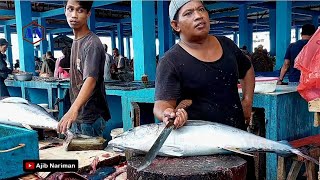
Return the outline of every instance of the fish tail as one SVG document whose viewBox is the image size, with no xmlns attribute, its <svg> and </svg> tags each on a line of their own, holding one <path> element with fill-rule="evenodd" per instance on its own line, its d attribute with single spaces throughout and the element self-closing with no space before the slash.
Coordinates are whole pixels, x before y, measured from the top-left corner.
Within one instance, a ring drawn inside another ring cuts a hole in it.
<svg viewBox="0 0 320 180">
<path fill-rule="evenodd" d="M 308 160 L 313 162 L 318 165 L 319 165 L 319 161 L 309 156 L 304 154 L 300 151 L 297 149 L 291 149 L 291 152 Z"/>
</svg>

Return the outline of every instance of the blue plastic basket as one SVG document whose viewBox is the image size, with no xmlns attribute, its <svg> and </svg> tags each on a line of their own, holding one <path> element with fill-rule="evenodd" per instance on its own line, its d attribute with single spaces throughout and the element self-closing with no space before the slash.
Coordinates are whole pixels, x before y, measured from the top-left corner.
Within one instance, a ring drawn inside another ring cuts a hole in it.
<svg viewBox="0 0 320 180">
<path fill-rule="evenodd" d="M 3 179 L 15 177 L 24 174 L 23 167 L 23 160 L 30 159 L 39 159 L 38 136 L 36 131 L 34 131 L 18 127 L 11 126 L 5 125 L 0 124 L 0 179 Z"/>
</svg>

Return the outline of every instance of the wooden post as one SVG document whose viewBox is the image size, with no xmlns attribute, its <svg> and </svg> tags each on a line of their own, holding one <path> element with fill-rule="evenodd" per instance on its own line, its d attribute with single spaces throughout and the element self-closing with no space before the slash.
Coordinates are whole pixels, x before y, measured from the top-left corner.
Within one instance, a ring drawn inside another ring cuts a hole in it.
<svg viewBox="0 0 320 180">
<path fill-rule="evenodd" d="M 285 180 L 286 178 L 286 168 L 285 157 L 279 156 L 278 157 L 278 167 L 277 172 L 278 170 L 277 175 L 277 180 Z"/>
<path fill-rule="evenodd" d="M 304 162 L 298 161 L 296 161 L 294 160 L 291 166 L 291 168 L 288 174 L 287 179 L 288 180 L 292 179 L 296 179 L 303 163 Z"/>
<path fill-rule="evenodd" d="M 320 125 L 320 98 L 318 98 L 314 100 L 308 102 L 309 111 L 311 112 L 315 112 L 314 117 L 314 126 L 317 127 Z"/>
</svg>

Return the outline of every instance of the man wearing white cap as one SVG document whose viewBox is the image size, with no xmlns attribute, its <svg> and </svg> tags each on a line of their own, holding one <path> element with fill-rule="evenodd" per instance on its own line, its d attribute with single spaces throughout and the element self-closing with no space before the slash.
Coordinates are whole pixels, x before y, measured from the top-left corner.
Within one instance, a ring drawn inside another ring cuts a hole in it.
<svg viewBox="0 0 320 180">
<path fill-rule="evenodd" d="M 7 77 L 7 76 L 13 71 L 7 67 L 6 59 L 6 55 L 5 53 L 9 45 L 9 44 L 6 40 L 6 39 L 1 38 L 0 41 L 0 97 L 5 96 L 9 96 L 9 93 L 5 84 L 4 81 Z"/>
<path fill-rule="evenodd" d="M 251 63 L 237 46 L 228 38 L 221 36 L 215 36 L 209 35 L 210 25 L 209 15 L 201 1 L 197 0 L 172 0 L 169 7 L 169 14 L 171 22 L 171 26 L 175 34 L 180 37 L 180 41 L 164 54 L 163 58 L 159 62 L 157 69 L 155 89 L 155 98 L 154 113 L 157 118 L 167 123 L 168 121 L 168 116 L 175 117 L 174 125 L 178 128 L 184 125 L 188 119 L 196 119 L 217 122 L 225 124 L 241 129 L 246 130 L 245 122 L 249 120 L 251 115 L 252 107 L 254 84 L 254 72 Z M 177 104 L 184 99 L 192 99 L 192 104 L 187 110 L 179 109 L 175 114 L 174 110 Z M 237 85 L 238 79 L 240 79 L 243 91 L 242 101 L 239 97 Z M 250 172 L 252 168 L 247 167 Z"/>
</svg>

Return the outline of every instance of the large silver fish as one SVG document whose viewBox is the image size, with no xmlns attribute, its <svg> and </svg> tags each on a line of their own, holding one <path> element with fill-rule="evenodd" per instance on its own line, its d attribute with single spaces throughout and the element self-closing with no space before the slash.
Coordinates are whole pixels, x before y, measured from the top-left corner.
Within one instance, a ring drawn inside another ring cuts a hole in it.
<svg viewBox="0 0 320 180">
<path fill-rule="evenodd" d="M 169 156 L 197 156 L 202 155 L 225 154 L 233 152 L 243 153 L 258 152 L 258 151 L 265 152 L 272 152 L 284 154 L 294 153 L 318 164 L 318 161 L 310 157 L 303 154 L 298 150 L 285 143 L 276 142 L 247 132 L 242 130 L 218 123 L 196 120 L 188 120 L 187 124 L 181 128 L 172 131 L 160 150 L 158 155 Z M 108 143 L 109 146 L 122 150 L 131 149 L 144 152 L 148 152 L 151 147 L 165 126 L 163 122 L 159 124 L 149 124 L 136 127 L 119 135 Z"/>
<path fill-rule="evenodd" d="M 54 119 L 55 118 L 48 113 L 47 114 L 46 110 L 39 106 L 35 104 L 30 103 L 26 100 L 22 98 L 18 97 L 10 97 L 0 100 L 0 123 L 5 124 L 23 127 L 27 127 L 29 126 L 33 128 L 49 129 L 56 130 L 58 126 L 58 121 Z"/>
<path fill-rule="evenodd" d="M 26 100 L 22 98 L 18 97 L 10 97 L 0 100 L 0 124 L 4 124 L 29 128 L 35 128 L 46 129 L 57 130 L 58 125 L 58 121 L 45 110 L 41 107 L 35 104 L 30 103 Z M 66 148 L 74 137 L 74 135 L 68 130 L 66 134 L 67 137 L 65 143 Z"/>
</svg>

